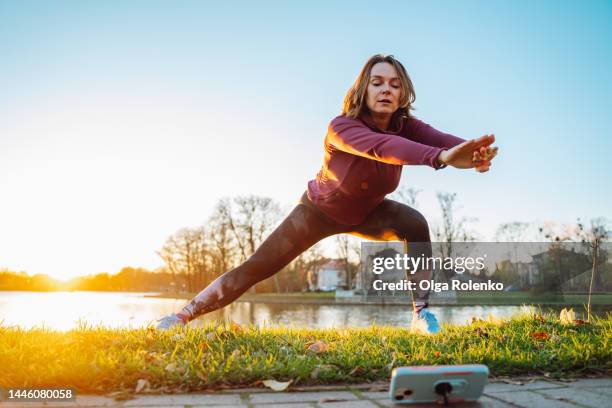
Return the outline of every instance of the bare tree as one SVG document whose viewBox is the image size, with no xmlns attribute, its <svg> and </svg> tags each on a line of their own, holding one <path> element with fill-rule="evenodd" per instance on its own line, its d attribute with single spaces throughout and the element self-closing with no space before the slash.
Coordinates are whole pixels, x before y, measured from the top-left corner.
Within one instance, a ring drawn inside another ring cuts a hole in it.
<svg viewBox="0 0 612 408">
<path fill-rule="evenodd" d="M 499 225 L 495 234 L 495 239 L 499 242 L 521 242 L 524 238 L 525 233 L 529 225 L 528 223 L 515 221 L 515 222 L 504 223 Z"/>
<path fill-rule="evenodd" d="M 473 221 L 465 217 L 456 218 L 456 193 L 442 193 L 438 192 L 437 197 L 442 215 L 442 224 L 435 227 L 433 233 L 437 241 L 443 243 L 442 248 L 443 253 L 442 256 L 447 257 L 451 257 L 453 252 L 453 242 L 466 241 L 472 241 L 475 239 L 472 233 L 466 228 L 466 223 Z"/>
<path fill-rule="evenodd" d="M 221 200 L 217 207 L 218 217 L 224 225 L 226 225 L 231 233 L 239 251 L 240 261 L 245 261 L 249 256 L 253 254 L 266 236 L 278 221 L 280 211 L 278 205 L 272 199 L 264 197 L 252 196 L 240 197 L 234 198 L 233 203 L 228 199 Z"/>
<path fill-rule="evenodd" d="M 391 198 L 406 204 L 414 208 L 418 208 L 417 197 L 418 199 L 418 194 L 422 192 L 422 190 L 419 190 L 403 185 L 396 189 L 395 191 L 391 196 Z"/>
<path fill-rule="evenodd" d="M 237 247 L 240 260 L 242 263 L 255 252 L 258 247 L 275 226 L 279 220 L 280 212 L 279 205 L 269 198 L 251 195 L 249 196 L 243 196 L 234 198 L 233 202 L 226 199 L 225 203 L 219 207 L 219 216 L 223 219 L 229 230 Z M 275 289 L 280 293 L 280 286 L 276 274 L 274 278 Z M 250 291 L 255 291 L 253 287 Z"/>
<path fill-rule="evenodd" d="M 610 236 L 609 221 L 604 217 L 599 217 L 590 220 L 590 228 L 586 228 L 582 222 L 578 219 L 576 236 L 586 247 L 588 255 L 592 261 L 592 268 L 588 294 L 587 311 L 587 320 L 591 321 L 591 302 L 593 287 L 595 282 L 595 288 L 599 287 L 599 283 L 598 264 L 601 263 L 600 258 L 601 245 L 608 240 Z M 607 256 L 604 252 L 603 259 Z"/>
<path fill-rule="evenodd" d="M 236 244 L 232 239 L 232 232 L 230 228 L 230 223 L 231 217 L 229 216 L 231 209 L 229 199 L 220 199 L 208 220 L 208 238 L 210 242 L 210 250 L 215 268 L 215 274 L 219 275 L 230 269 L 233 265 L 235 256 L 237 251 Z"/>
<path fill-rule="evenodd" d="M 433 234 L 436 240 L 440 243 L 439 246 L 442 258 L 453 257 L 454 243 L 461 241 L 473 241 L 475 237 L 466 229 L 466 224 L 471 221 L 465 217 L 457 218 L 455 213 L 457 209 L 456 206 L 456 193 L 444 193 L 438 192 L 437 197 L 440 207 L 442 215 L 442 223 L 433 227 Z M 442 269 L 438 272 L 434 271 L 434 276 L 438 275 L 445 281 L 449 281 L 450 278 L 449 273 L 446 269 Z"/>
<path fill-rule="evenodd" d="M 579 220 L 577 224 L 569 223 L 559 223 L 551 221 L 545 221 L 538 229 L 540 239 L 544 239 L 553 243 L 558 243 L 568 241 L 575 241 L 579 234 L 581 228 Z"/>
<path fill-rule="evenodd" d="M 525 232 L 529 226 L 529 223 L 515 221 L 515 222 L 504 223 L 499 225 L 495 234 L 495 239 L 499 242 L 507 242 L 512 243 L 512 253 L 508 255 L 512 257 L 511 265 L 516 278 L 520 278 L 520 282 L 521 286 L 525 285 L 528 280 L 528 276 L 521 276 L 519 271 L 518 256 L 518 250 L 520 243 L 524 238 Z"/>
<path fill-rule="evenodd" d="M 338 257 L 343 263 L 346 276 L 346 281 L 347 289 L 350 290 L 353 285 L 353 275 L 355 272 L 355 266 L 351 262 L 351 258 L 359 257 L 359 244 L 354 237 L 352 237 L 346 234 L 336 235 L 337 253 Z"/>
<path fill-rule="evenodd" d="M 539 232 L 541 238 L 550 242 L 548 245 L 547 251 L 550 262 L 550 271 L 545 267 L 542 273 L 543 277 L 539 280 L 543 283 L 542 290 L 551 290 L 555 291 L 561 288 L 566 279 L 570 278 L 569 271 L 564 266 L 563 258 L 564 250 L 561 242 L 571 241 L 576 232 L 576 226 L 567 224 L 559 224 L 555 222 L 548 221 L 538 228 Z"/>
<path fill-rule="evenodd" d="M 236 197 L 234 201 L 237 207 L 237 217 L 235 218 L 239 223 L 236 225 L 238 233 L 236 238 L 241 241 L 248 252 L 248 256 L 252 255 L 278 221 L 280 214 L 279 206 L 270 198 L 251 195 L 246 197 Z"/>
<path fill-rule="evenodd" d="M 317 243 L 309 249 L 300 255 L 306 272 L 307 280 L 309 286 L 316 287 L 316 281 L 318 274 L 320 266 L 324 263 L 326 259 L 323 253 L 321 244 Z"/>
<path fill-rule="evenodd" d="M 201 227 L 199 228 L 184 228 L 180 230 L 172 236 L 168 238 L 161 250 L 157 252 L 173 275 L 182 274 L 187 278 L 188 289 L 191 293 L 203 284 L 207 268 L 207 259 L 209 255 L 205 241 L 205 230 Z"/>
<path fill-rule="evenodd" d="M 317 243 L 294 259 L 291 263 L 278 274 L 281 279 L 286 292 L 295 291 L 309 291 L 316 287 L 316 280 L 318 269 L 325 258 L 322 253 L 321 243 Z"/>
<path fill-rule="evenodd" d="M 176 286 L 176 275 L 181 273 L 180 269 L 179 260 L 177 255 L 178 249 L 178 244 L 174 236 L 170 236 L 166 241 L 163 247 L 158 251 L 156 251 L 156 254 L 161 257 L 164 263 L 167 270 L 171 273 L 172 279 L 172 284 Z"/>
</svg>

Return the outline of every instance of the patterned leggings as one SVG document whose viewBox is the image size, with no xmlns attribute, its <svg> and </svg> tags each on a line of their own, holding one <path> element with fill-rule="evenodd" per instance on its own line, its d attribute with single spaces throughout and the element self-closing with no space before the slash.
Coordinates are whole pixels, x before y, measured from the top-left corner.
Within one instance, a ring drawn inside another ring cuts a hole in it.
<svg viewBox="0 0 612 408">
<path fill-rule="evenodd" d="M 419 255 L 431 256 L 431 245 L 428 225 L 423 215 L 411 207 L 392 200 L 386 199 L 377 206 L 360 225 L 352 226 L 337 223 L 317 209 L 304 193 L 299 203 L 286 218 L 267 238 L 250 258 L 240 265 L 220 276 L 197 295 L 177 315 L 185 321 L 193 320 L 199 316 L 221 308 L 231 303 L 256 283 L 272 276 L 313 245 L 324 238 L 341 233 L 349 233 L 366 239 L 380 241 L 401 241 L 419 244 Z M 416 291 L 413 295 L 413 304 L 417 312 L 427 306 L 429 291 Z M 417 282 L 431 277 L 431 271 L 423 270 L 416 273 L 409 278 Z"/>
</svg>

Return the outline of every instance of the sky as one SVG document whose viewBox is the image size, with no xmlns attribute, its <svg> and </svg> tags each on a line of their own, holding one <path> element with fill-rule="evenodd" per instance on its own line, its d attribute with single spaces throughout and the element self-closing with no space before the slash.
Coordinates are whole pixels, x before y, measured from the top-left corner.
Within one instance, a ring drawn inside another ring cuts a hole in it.
<svg viewBox="0 0 612 408">
<path fill-rule="evenodd" d="M 494 132 L 500 152 L 488 174 L 449 168 L 437 171 L 425 166 L 405 166 L 401 185 L 422 190 L 418 208 L 434 226 L 440 219 L 435 192 L 457 192 L 458 215 L 474 219 L 470 227 L 483 240 L 490 240 L 499 224 L 512 221 L 569 223 L 600 216 L 612 218 L 607 152 L 612 151 L 610 111 L 612 99 L 612 3 L 608 1 L 570 2 L 487 1 L 379 2 L 340 1 L 298 2 L 107 1 L 101 2 L 51 1 L 0 1 L 0 267 L 63 278 L 102 272 L 116 272 L 126 265 L 156 268 L 163 264 L 155 253 L 177 229 L 204 225 L 218 198 L 251 194 L 271 197 L 290 210 L 322 165 L 323 141 L 329 121 L 340 113 L 342 99 L 366 60 L 375 53 L 393 54 L 405 65 L 416 88 L 415 116 L 439 129 L 467 139 Z"/>
</svg>

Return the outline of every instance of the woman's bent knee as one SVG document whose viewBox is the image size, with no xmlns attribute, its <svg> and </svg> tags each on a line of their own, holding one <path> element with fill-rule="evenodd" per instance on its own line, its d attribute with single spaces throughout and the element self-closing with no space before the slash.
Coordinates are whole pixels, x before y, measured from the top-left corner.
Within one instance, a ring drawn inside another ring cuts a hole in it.
<svg viewBox="0 0 612 408">
<path fill-rule="evenodd" d="M 412 210 L 403 217 L 402 217 L 404 222 L 402 234 L 405 239 L 411 242 L 431 242 L 430 238 L 429 225 L 425 217 L 421 213 L 413 209 L 409 209 Z"/>
</svg>

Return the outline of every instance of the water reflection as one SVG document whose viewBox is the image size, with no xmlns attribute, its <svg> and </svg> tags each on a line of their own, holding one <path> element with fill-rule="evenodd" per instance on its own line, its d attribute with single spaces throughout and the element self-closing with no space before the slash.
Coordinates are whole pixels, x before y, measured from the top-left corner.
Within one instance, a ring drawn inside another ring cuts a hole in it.
<svg viewBox="0 0 612 408">
<path fill-rule="evenodd" d="M 385 305 L 362 305 L 358 306 L 336 305 L 323 305 L 269 304 L 240 302 L 231 305 L 224 309 L 205 316 L 191 324 L 200 325 L 218 319 L 230 319 L 240 324 L 249 324 L 253 323 L 259 326 L 286 326 L 315 328 L 344 327 L 366 327 L 374 324 L 404 327 L 411 325 L 412 313 L 410 306 Z M 456 307 L 430 307 L 441 323 L 464 324 L 474 316 L 485 318 L 490 314 L 500 318 L 506 318 L 521 311 L 523 307 L 517 306 L 493 306 L 489 307 L 475 306 L 458 306 Z"/>
<path fill-rule="evenodd" d="M 0 320 L 3 326 L 19 326 L 24 328 L 45 326 L 52 329 L 65 330 L 76 327 L 82 322 L 92 325 L 102 325 L 110 327 L 128 327 L 133 328 L 147 326 L 161 316 L 180 309 L 185 304 L 184 300 L 172 299 L 146 298 L 143 293 L 81 292 L 0 292 Z M 321 305 L 273 304 L 236 302 L 223 309 L 205 316 L 192 323 L 197 326 L 219 319 L 229 319 L 244 325 L 254 324 L 260 326 L 285 326 L 314 328 L 345 327 L 363 327 L 375 324 L 405 327 L 410 325 L 412 315 L 409 306 L 384 305 Z M 441 323 L 464 324 L 474 316 L 485 318 L 490 314 L 500 318 L 506 318 L 520 311 L 521 306 L 462 306 L 444 307 L 431 307 Z M 576 307 L 577 314 L 580 315 L 580 308 Z"/>
<path fill-rule="evenodd" d="M 65 330 L 76 327 L 81 322 L 93 325 L 102 325 L 112 327 L 141 327 L 153 321 L 164 313 L 168 313 L 184 304 L 183 300 L 146 298 L 143 293 L 82 292 L 81 292 L 0 292 L 0 318 L 3 326 L 18 326 L 26 328 L 37 326 L 42 326 L 54 329 Z"/>
</svg>

